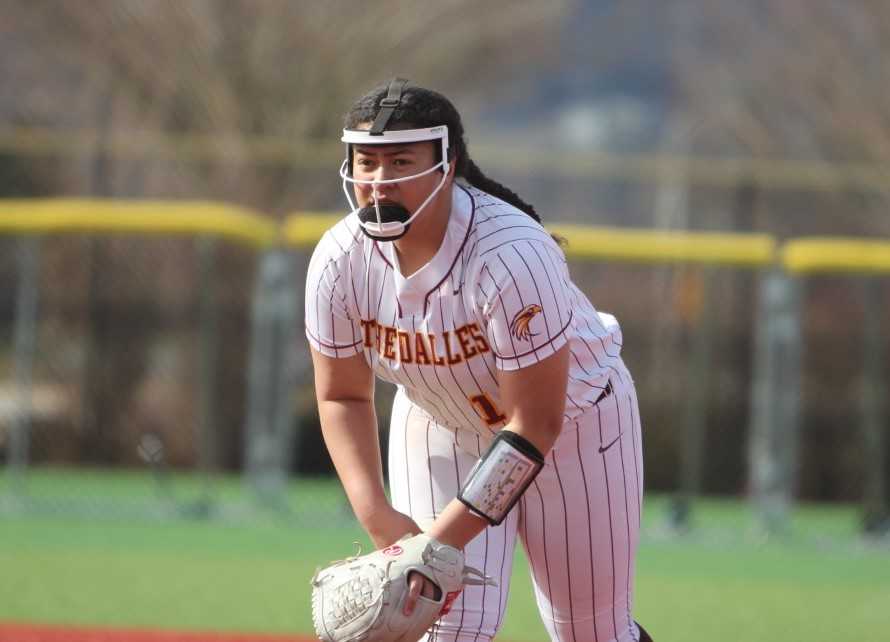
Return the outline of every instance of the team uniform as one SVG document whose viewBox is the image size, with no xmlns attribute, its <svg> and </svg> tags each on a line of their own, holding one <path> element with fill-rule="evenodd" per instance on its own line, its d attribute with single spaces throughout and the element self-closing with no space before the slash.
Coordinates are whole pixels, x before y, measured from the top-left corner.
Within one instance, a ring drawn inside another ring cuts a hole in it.
<svg viewBox="0 0 890 642">
<path fill-rule="evenodd" d="M 497 384 L 497 370 L 513 370 L 533 365 L 568 344 L 571 355 L 563 429 L 539 474 L 503 523 L 488 528 L 465 547 L 466 561 L 495 579 L 498 586 L 468 586 L 431 631 L 428 640 L 488 640 L 494 636 L 503 619 L 516 539 L 521 539 L 530 561 L 540 613 L 553 641 L 629 642 L 641 636 L 631 617 L 635 552 L 639 533 L 643 475 L 639 416 L 634 384 L 620 357 L 621 331 L 614 317 L 598 312 L 571 281 L 562 249 L 537 222 L 520 210 L 480 190 L 457 183 L 452 187 L 453 205 L 445 237 L 439 250 L 427 264 L 407 278 L 401 274 L 394 245 L 367 238 L 353 212 L 324 234 L 310 261 L 306 290 L 306 334 L 313 348 L 328 357 L 343 358 L 362 353 L 376 376 L 397 386 L 390 427 L 389 478 L 393 505 L 425 529 L 458 493 L 470 470 L 506 422 Z"/>
</svg>

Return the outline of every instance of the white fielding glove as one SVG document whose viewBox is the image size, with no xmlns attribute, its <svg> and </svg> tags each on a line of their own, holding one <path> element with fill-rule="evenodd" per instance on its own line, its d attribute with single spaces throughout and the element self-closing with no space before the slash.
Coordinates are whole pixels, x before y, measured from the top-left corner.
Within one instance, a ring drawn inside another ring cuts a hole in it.
<svg viewBox="0 0 890 642">
<path fill-rule="evenodd" d="M 327 642 L 417 642 L 435 621 L 447 612 L 465 584 L 495 584 L 478 570 L 465 566 L 463 553 L 454 547 L 443 544 L 425 534 L 404 537 L 395 544 L 363 556 L 359 555 L 335 562 L 317 572 L 312 579 L 312 611 L 315 630 L 321 640 Z M 437 586 L 436 599 L 419 596 L 412 614 L 405 617 L 403 608 L 409 585 L 408 581 L 410 572 L 418 572 Z"/>
</svg>

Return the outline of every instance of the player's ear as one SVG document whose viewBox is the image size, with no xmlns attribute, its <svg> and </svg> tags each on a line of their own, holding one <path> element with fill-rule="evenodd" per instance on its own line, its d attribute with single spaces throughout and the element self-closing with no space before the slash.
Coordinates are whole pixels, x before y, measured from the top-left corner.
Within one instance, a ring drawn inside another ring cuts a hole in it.
<svg viewBox="0 0 890 642">
<path fill-rule="evenodd" d="M 447 176 L 449 180 L 453 181 L 455 177 L 457 165 L 457 156 L 453 149 L 448 149 L 448 165 Z"/>
</svg>

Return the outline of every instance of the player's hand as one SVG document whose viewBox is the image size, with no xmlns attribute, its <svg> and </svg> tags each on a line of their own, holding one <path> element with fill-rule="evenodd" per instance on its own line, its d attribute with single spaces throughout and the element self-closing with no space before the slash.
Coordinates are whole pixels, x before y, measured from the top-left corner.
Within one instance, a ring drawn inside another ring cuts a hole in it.
<svg viewBox="0 0 890 642">
<path fill-rule="evenodd" d="M 413 519 L 389 506 L 388 506 L 377 513 L 364 524 L 365 528 L 375 547 L 381 549 L 394 543 L 405 535 L 416 535 L 423 531 Z"/>
<path fill-rule="evenodd" d="M 425 598 L 436 599 L 436 595 L 437 587 L 428 579 L 419 573 L 413 572 L 408 575 L 409 581 L 409 589 L 405 599 L 403 611 L 406 616 L 410 616 L 414 609 L 418 598 L 422 594 Z"/>
<path fill-rule="evenodd" d="M 423 532 L 413 519 L 389 506 L 384 510 L 376 514 L 366 529 L 376 548 L 381 549 L 394 543 L 407 534 L 413 535 Z M 410 573 L 409 578 L 409 590 L 406 596 L 403 611 L 406 616 L 412 614 L 420 594 L 428 598 L 435 599 L 437 588 L 432 582 L 419 573 Z"/>
</svg>

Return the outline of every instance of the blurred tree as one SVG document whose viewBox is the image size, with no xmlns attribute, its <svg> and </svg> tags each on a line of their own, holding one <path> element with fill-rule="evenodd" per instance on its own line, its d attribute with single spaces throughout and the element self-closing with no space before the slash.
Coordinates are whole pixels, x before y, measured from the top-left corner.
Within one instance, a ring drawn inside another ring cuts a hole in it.
<svg viewBox="0 0 890 642">
<path fill-rule="evenodd" d="M 676 87 L 674 110 L 685 115 L 692 151 L 712 154 L 882 165 L 890 162 L 890 68 L 885 62 L 890 56 L 890 4 L 881 0 L 795 0 L 716 3 L 703 0 L 673 0 L 668 27 L 673 35 L 670 59 Z M 890 219 L 878 214 L 886 211 L 888 190 L 862 190 L 841 180 L 820 202 L 797 205 L 808 210 L 833 209 L 830 215 L 810 227 L 806 233 L 890 232 Z M 801 231 L 788 228 L 794 221 L 772 227 L 780 236 Z M 860 214 L 858 220 L 837 216 L 837 210 Z"/>
<path fill-rule="evenodd" d="M 306 164 L 298 155 L 323 154 L 335 165 L 339 151 L 335 138 L 342 114 L 354 98 L 394 74 L 405 76 L 453 95 L 488 90 L 504 75 L 524 73 L 553 59 L 552 41 L 570 0 L 539 2 L 448 0 L 428 4 L 383 0 L 372 3 L 299 0 L 188 0 L 184 1 L 98 0 L 88 3 L 50 0 L 6 1 L 0 35 L 12 37 L 1 49 L 10 54 L 0 73 L 16 80 L 19 91 L 4 98 L 0 119 L 92 129 L 99 116 L 110 130 L 110 137 L 95 144 L 121 146 L 147 132 L 214 135 L 214 162 L 199 166 L 149 158 L 106 168 L 110 195 L 199 193 L 272 211 L 317 205 L 319 192 L 330 193 L 331 182 L 299 180 Z M 253 160 L 248 138 L 295 140 L 293 154 L 286 165 L 273 168 Z M 82 189 L 87 166 L 67 177 Z M 184 159 L 192 152 L 185 137 L 181 151 Z"/>
<path fill-rule="evenodd" d="M 879 0 L 798 0 L 715 3 L 702 0 L 676 0 L 674 31 L 676 35 L 673 60 L 685 110 L 715 138 L 720 128 L 752 155 L 862 162 L 890 162 L 890 94 L 887 90 L 890 72 L 885 62 L 890 52 L 890 4 Z"/>
</svg>

